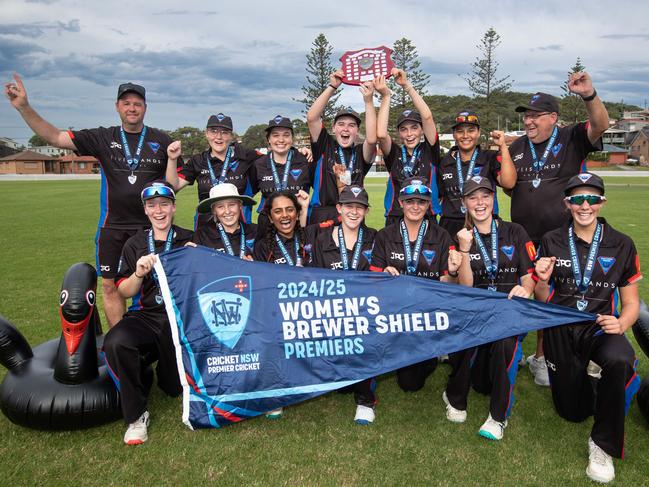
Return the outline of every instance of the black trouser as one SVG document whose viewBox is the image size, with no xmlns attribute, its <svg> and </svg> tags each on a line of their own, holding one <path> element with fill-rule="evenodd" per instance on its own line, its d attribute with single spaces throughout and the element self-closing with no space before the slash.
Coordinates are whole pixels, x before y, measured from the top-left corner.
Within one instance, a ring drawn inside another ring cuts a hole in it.
<svg viewBox="0 0 649 487">
<path fill-rule="evenodd" d="M 491 395 L 490 402 L 490 413 L 493 419 L 503 423 L 510 415 L 514 400 L 513 392 L 518 369 L 518 362 L 522 356 L 521 337 L 511 337 L 505 339 L 449 354 L 449 361 L 452 368 L 446 388 L 447 397 L 451 405 L 456 409 L 463 410 L 467 409 L 467 398 L 471 384 L 477 392 Z"/>
<path fill-rule="evenodd" d="M 456 235 L 465 225 L 465 218 L 451 218 L 442 216 L 440 220 L 439 225 L 447 231 L 450 235 L 453 241 L 457 241 Z"/>
<path fill-rule="evenodd" d="M 423 387 L 428 376 L 434 371 L 437 366 L 438 361 L 437 357 L 432 359 L 417 363 L 397 370 L 397 382 L 399 386 L 403 391 L 410 392 L 418 391 Z"/>
<path fill-rule="evenodd" d="M 370 378 L 357 383 L 356 384 L 339 389 L 338 392 L 343 393 L 349 393 L 354 392 L 355 404 L 373 408 L 376 403 L 376 397 L 374 392 L 375 384 L 375 378 Z"/>
<path fill-rule="evenodd" d="M 640 379 L 636 373 L 636 357 L 632 346 L 624 335 L 613 335 L 604 333 L 599 325 L 594 323 L 587 325 L 569 325 L 544 329 L 544 350 L 555 408 L 560 416 L 570 421 L 581 422 L 594 413 L 594 423 L 591 433 L 592 440 L 609 455 L 620 458 L 623 456 L 624 424 L 626 413 L 639 386 Z M 602 368 L 601 376 L 594 390 L 586 370 L 590 359 Z"/>
<path fill-rule="evenodd" d="M 158 386 L 166 393 L 173 396 L 179 395 L 182 391 L 177 369 L 174 348 L 171 337 L 170 326 L 166 318 L 157 319 L 142 312 L 136 311 L 127 315 L 106 333 L 103 346 L 108 364 L 120 391 L 121 405 L 124 418 L 127 423 L 131 423 L 138 419 L 147 408 L 147 398 L 150 385 L 146 378 L 146 368 L 157 359 L 156 371 Z"/>
</svg>

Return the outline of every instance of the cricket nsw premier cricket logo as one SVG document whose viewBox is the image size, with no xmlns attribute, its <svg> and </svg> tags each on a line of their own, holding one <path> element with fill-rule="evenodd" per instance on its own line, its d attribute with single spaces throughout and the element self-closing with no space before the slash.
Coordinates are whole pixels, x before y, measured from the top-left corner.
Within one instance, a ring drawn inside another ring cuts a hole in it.
<svg viewBox="0 0 649 487">
<path fill-rule="evenodd" d="M 235 347 L 245 328 L 249 316 L 251 301 L 251 280 L 249 276 L 232 276 L 214 281 L 198 290 L 197 294 L 203 318 L 207 326 L 215 337 L 223 344 L 231 349 Z"/>
</svg>

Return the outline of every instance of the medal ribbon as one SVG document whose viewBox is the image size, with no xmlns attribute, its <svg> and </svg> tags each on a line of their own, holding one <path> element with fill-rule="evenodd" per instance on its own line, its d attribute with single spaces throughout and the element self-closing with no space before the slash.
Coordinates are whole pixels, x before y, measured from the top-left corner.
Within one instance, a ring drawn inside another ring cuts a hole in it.
<svg viewBox="0 0 649 487">
<path fill-rule="evenodd" d="M 136 150 L 135 157 L 132 156 L 128 143 L 124 129 L 120 126 L 120 134 L 122 142 L 123 151 L 128 164 L 132 172 L 138 169 L 141 159 L 141 154 L 144 141 L 147 130 L 147 126 L 144 126 L 141 132 Z"/>
<path fill-rule="evenodd" d="M 534 145 L 528 137 L 528 142 L 530 149 L 532 157 L 533 163 L 533 168 L 536 174 L 536 178 L 540 178 L 540 172 L 544 166 L 546 162 L 550 152 L 558 136 L 558 128 L 555 126 L 551 136 L 545 149 L 542 156 L 541 160 L 539 162 Z"/>
<path fill-rule="evenodd" d="M 163 252 L 167 252 L 167 251 L 171 250 L 173 241 L 174 231 L 172 226 L 168 232 Z M 153 235 L 153 230 L 151 229 L 148 234 L 148 249 L 150 254 L 156 254 L 155 249 L 155 245 Z M 153 269 L 152 274 L 157 284 L 157 275 Z"/>
<path fill-rule="evenodd" d="M 405 145 L 401 147 L 402 157 L 401 157 L 403 168 L 404 175 L 407 177 L 412 177 L 416 163 L 419 158 L 420 152 L 420 148 L 421 144 L 419 144 L 414 148 L 412 156 L 408 159 Z"/>
<path fill-rule="evenodd" d="M 489 255 L 486 247 L 476 227 L 474 225 L 473 232 L 475 241 L 482 258 L 489 278 L 492 282 L 496 279 L 498 271 L 498 235 L 496 221 L 492 219 L 491 232 L 491 258 Z"/>
<path fill-rule="evenodd" d="M 274 161 L 272 149 L 268 154 L 276 191 L 281 191 L 286 189 L 288 185 L 288 178 L 290 170 L 293 152 L 293 149 L 291 148 L 288 153 L 287 160 L 285 164 L 283 177 L 281 183 L 280 182 L 276 165 Z"/>
<path fill-rule="evenodd" d="M 279 236 L 275 233 L 275 239 L 278 246 L 283 256 L 286 260 L 288 265 L 295 266 L 295 265 L 300 266 L 299 247 L 299 240 L 297 236 L 298 235 L 294 235 L 294 239 L 295 253 L 297 263 L 294 263 L 293 259 L 291 258 L 289 253 L 287 249 L 284 245 Z"/>
<path fill-rule="evenodd" d="M 217 222 L 217 227 L 219 231 L 221 239 L 223 242 L 227 253 L 232 256 L 235 256 L 230 240 L 223 226 L 220 222 Z M 243 224 L 240 223 L 240 235 L 241 237 L 239 258 L 243 258 L 245 255 L 245 233 L 244 229 Z"/>
<path fill-rule="evenodd" d="M 478 154 L 478 150 L 479 149 L 475 148 L 471 157 L 468 168 L 467 172 L 466 177 L 463 176 L 462 171 L 462 163 L 459 149 L 457 150 L 456 155 L 456 165 L 457 171 L 458 183 L 460 190 L 460 194 L 464 193 L 463 192 L 463 188 L 464 184 L 471 176 L 473 172 Z"/>
<path fill-rule="evenodd" d="M 344 270 L 349 270 L 350 268 L 348 261 L 348 255 L 343 232 L 342 226 L 338 226 L 338 234 L 339 248 L 342 264 Z M 356 270 L 358 266 L 362 246 L 363 242 L 363 228 L 361 227 L 358 232 L 357 240 L 355 245 L 352 259 L 351 270 Z"/>
<path fill-rule="evenodd" d="M 352 174 L 355 166 L 356 160 L 356 152 L 352 145 L 352 155 L 349 164 L 347 162 L 344 155 L 342 148 L 338 145 L 337 151 L 339 160 L 341 164 L 345 166 L 347 171 L 349 171 L 350 175 Z"/>
<path fill-rule="evenodd" d="M 571 224 L 568 231 L 569 243 L 572 264 L 573 274 L 576 282 L 577 288 L 582 295 L 586 293 L 591 280 L 599 248 L 602 229 L 601 223 L 598 223 L 594 233 L 593 239 L 591 243 L 587 258 L 586 265 L 582 276 L 581 269 L 575 241 L 573 225 Z"/>
<path fill-rule="evenodd" d="M 206 155 L 206 159 L 207 165 L 209 172 L 212 186 L 223 183 L 225 179 L 230 163 L 232 155 L 232 145 L 229 145 L 226 154 L 222 169 L 219 178 L 217 179 L 211 164 L 210 159 L 210 152 L 208 151 Z"/>
<path fill-rule="evenodd" d="M 427 229 L 427 220 L 424 220 L 420 225 L 415 243 L 414 250 L 410 247 L 410 243 L 407 228 L 404 221 L 402 219 L 400 224 L 401 228 L 401 232 L 407 268 L 407 274 L 416 274 L 417 266 L 421 249 L 423 243 L 423 239 Z"/>
</svg>

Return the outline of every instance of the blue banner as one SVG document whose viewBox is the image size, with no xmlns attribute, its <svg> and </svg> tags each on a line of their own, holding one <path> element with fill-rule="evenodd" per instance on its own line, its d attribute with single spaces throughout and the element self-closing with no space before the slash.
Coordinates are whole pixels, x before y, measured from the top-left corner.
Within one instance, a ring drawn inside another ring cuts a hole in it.
<svg viewBox="0 0 649 487">
<path fill-rule="evenodd" d="M 407 276 L 394 277 L 385 273 L 336 271 L 246 261 L 202 247 L 187 247 L 162 254 L 156 268 L 173 334 L 180 377 L 183 385 L 183 421 L 192 428 L 219 427 L 263 414 L 267 411 L 299 402 L 430 358 L 546 327 L 594 320 L 596 316 L 573 309 L 516 298 L 510 301 L 505 294 Z"/>
</svg>

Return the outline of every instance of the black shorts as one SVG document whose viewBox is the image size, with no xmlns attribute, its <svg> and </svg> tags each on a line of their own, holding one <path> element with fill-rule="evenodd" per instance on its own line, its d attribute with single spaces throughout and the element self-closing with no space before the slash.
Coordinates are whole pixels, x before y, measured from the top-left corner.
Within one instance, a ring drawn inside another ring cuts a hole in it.
<svg viewBox="0 0 649 487">
<path fill-rule="evenodd" d="M 127 240 L 137 232 L 137 229 L 127 229 L 99 228 L 95 237 L 96 251 L 96 261 L 97 275 L 105 279 L 114 279 L 117 273 L 117 269 L 123 247 Z"/>
</svg>

